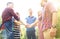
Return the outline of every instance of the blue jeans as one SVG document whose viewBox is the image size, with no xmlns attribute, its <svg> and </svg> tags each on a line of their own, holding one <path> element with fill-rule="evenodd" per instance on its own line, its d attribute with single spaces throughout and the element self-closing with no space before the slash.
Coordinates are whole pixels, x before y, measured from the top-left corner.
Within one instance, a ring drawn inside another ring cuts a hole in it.
<svg viewBox="0 0 60 39">
<path fill-rule="evenodd" d="M 2 33 L 2 39 L 8 39 L 6 30 L 3 30 Z"/>
<path fill-rule="evenodd" d="M 27 35 L 27 39 L 36 39 L 35 31 L 27 31 L 26 33 Z"/>
<path fill-rule="evenodd" d="M 6 30 L 3 30 L 2 33 L 2 39 L 13 39 L 13 35 L 14 35 L 12 32 L 10 36 L 9 36 Z"/>
<path fill-rule="evenodd" d="M 9 39 L 13 39 L 13 34 L 14 36 L 12 28 L 12 20 L 8 20 L 10 21 L 6 21 L 4 24 L 5 28 L 3 31 L 2 35 L 3 39 L 6 39 L 4 38 Z M 4 35 L 5 35 L 5 36 L 4 37 Z"/>
</svg>

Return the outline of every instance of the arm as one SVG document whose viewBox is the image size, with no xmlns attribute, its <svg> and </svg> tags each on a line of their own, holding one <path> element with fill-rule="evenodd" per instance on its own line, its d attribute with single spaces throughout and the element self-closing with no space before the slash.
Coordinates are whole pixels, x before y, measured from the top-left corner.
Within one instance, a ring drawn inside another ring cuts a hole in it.
<svg viewBox="0 0 60 39">
<path fill-rule="evenodd" d="M 31 27 L 35 26 L 38 22 L 38 20 L 35 21 L 35 22 L 30 25 Z"/>
<path fill-rule="evenodd" d="M 19 20 L 19 16 L 18 15 L 14 13 L 13 9 L 10 9 L 9 11 L 12 16 L 17 20 Z"/>
<path fill-rule="evenodd" d="M 39 18 L 39 19 L 35 21 L 35 22 L 31 24 L 31 27 L 35 25 L 39 22 L 41 22 L 42 18 L 42 16 L 37 17 Z"/>
<path fill-rule="evenodd" d="M 27 23 L 26 27 L 29 28 L 33 27 L 34 26 L 38 23 L 38 21 L 37 19 L 34 23 L 30 24 Z"/>
<path fill-rule="evenodd" d="M 35 17 L 34 20 L 35 22 L 31 24 L 29 24 L 26 20 L 27 24 L 26 22 L 27 25 L 26 26 L 27 28 L 31 28 L 32 27 L 38 23 L 38 19 L 37 21 Z"/>
<path fill-rule="evenodd" d="M 25 24 L 21 21 L 20 19 L 20 24 L 21 22 L 24 26 Z"/>
</svg>

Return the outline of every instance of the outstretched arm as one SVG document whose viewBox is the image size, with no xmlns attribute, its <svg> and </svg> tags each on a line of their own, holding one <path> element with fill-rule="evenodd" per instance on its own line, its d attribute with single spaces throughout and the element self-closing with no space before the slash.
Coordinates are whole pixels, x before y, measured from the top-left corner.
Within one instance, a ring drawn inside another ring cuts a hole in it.
<svg viewBox="0 0 60 39">
<path fill-rule="evenodd" d="M 35 22 L 30 25 L 31 27 L 35 26 L 38 22 L 41 22 L 42 18 L 42 16 L 39 16 L 39 19 L 35 21 Z"/>
<path fill-rule="evenodd" d="M 34 26 L 38 23 L 38 20 L 35 21 L 35 22 L 31 24 L 27 24 L 26 27 L 29 28 L 33 27 Z"/>
<path fill-rule="evenodd" d="M 20 19 L 20 24 L 21 22 L 24 26 L 25 24 L 21 21 Z"/>
</svg>

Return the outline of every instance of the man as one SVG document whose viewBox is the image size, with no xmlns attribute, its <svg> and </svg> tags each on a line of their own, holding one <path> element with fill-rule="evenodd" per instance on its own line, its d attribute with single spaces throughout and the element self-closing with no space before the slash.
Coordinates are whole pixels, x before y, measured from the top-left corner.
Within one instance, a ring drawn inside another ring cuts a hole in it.
<svg viewBox="0 0 60 39">
<path fill-rule="evenodd" d="M 12 26 L 12 17 L 13 17 L 17 20 L 19 20 L 19 16 L 18 15 L 14 13 L 13 7 L 13 3 L 12 2 L 8 2 L 7 5 L 7 9 L 6 7 L 2 14 L 2 26 L 1 30 L 3 30 L 2 34 L 3 32 L 3 37 L 1 38 L 6 39 L 13 39 L 13 35 Z"/>
<path fill-rule="evenodd" d="M 42 0 L 41 4 L 43 8 L 44 12 L 42 14 L 42 25 L 43 27 L 42 28 L 44 36 L 44 39 L 54 39 L 54 37 L 51 37 L 50 34 L 50 29 L 55 27 L 56 25 L 57 20 L 56 22 L 57 17 L 56 10 L 54 6 L 53 7 L 52 3 L 46 1 L 48 0 Z M 47 38 L 47 36 L 48 36 L 48 37 Z"/>
<path fill-rule="evenodd" d="M 29 28 L 30 28 L 38 24 L 38 29 L 39 31 L 38 32 L 39 36 L 38 34 L 38 39 L 44 39 L 43 33 L 42 30 L 42 15 L 41 11 L 38 11 L 38 20 L 37 20 L 33 23 L 31 24 Z"/>
<path fill-rule="evenodd" d="M 26 30 L 27 29 L 26 31 L 27 37 L 27 39 L 36 39 L 35 32 L 35 26 L 31 27 L 32 28 L 27 28 L 29 27 L 30 27 L 31 24 L 35 22 L 36 18 L 37 17 L 32 16 L 32 9 L 30 7 L 29 11 L 29 15 L 26 19 L 26 22 L 28 26 L 27 26 Z"/>
</svg>

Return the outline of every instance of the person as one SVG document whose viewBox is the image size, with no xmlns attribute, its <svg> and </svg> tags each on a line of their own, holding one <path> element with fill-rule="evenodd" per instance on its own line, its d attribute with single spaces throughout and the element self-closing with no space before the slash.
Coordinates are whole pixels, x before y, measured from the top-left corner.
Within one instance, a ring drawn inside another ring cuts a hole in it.
<svg viewBox="0 0 60 39">
<path fill-rule="evenodd" d="M 38 19 L 34 20 L 36 21 L 30 25 L 31 26 L 27 28 L 30 28 L 36 25 L 38 26 L 38 39 L 44 39 L 42 29 L 42 15 L 41 11 L 38 11 Z"/>
<path fill-rule="evenodd" d="M 40 11 L 38 11 L 38 28 L 39 32 L 38 30 L 39 34 L 38 37 L 39 35 L 38 39 L 44 39 L 43 33 L 42 30 L 42 12 Z"/>
<path fill-rule="evenodd" d="M 43 25 L 42 29 L 44 37 L 44 39 L 54 39 L 54 37 L 50 36 L 50 30 L 51 28 L 55 28 L 57 20 L 57 13 L 56 9 L 51 2 L 49 2 L 46 0 L 42 0 L 41 5 L 43 8 L 42 12 L 43 10 L 42 15 L 42 27 Z M 54 21 L 56 22 L 53 22 Z M 48 37 L 47 38 L 47 36 L 48 36 Z"/>
<path fill-rule="evenodd" d="M 34 26 L 30 28 L 27 27 L 30 27 L 31 24 L 35 22 L 36 19 L 37 18 L 32 15 L 32 9 L 31 8 L 27 11 L 29 11 L 29 15 L 26 19 L 27 28 L 26 29 L 27 39 L 36 39 L 35 30 L 35 26 Z"/>
<path fill-rule="evenodd" d="M 19 16 L 18 15 L 14 13 L 13 6 L 14 5 L 13 2 L 8 2 L 7 5 L 7 9 L 6 7 L 2 13 L 2 26 L 1 30 L 3 30 L 2 33 L 2 38 L 5 39 L 14 39 L 13 36 L 12 23 L 12 17 L 13 17 L 17 20 L 19 20 Z"/>
<path fill-rule="evenodd" d="M 21 35 L 20 33 L 21 33 L 20 24 L 26 25 L 20 19 L 18 22 L 16 19 L 12 18 L 13 21 L 13 25 L 14 27 L 13 28 L 14 28 L 14 31 L 13 32 L 14 32 L 14 39 L 20 39 L 20 35 Z M 18 12 L 16 13 L 17 15 L 20 16 L 20 14 Z M 15 22 L 17 22 L 17 24 Z M 18 25 L 17 24 L 18 24 Z"/>
<path fill-rule="evenodd" d="M 13 23 L 13 27 L 14 39 L 20 39 L 20 22 L 19 25 L 17 25 L 13 22 L 17 20 L 14 18 L 12 18 Z M 18 12 L 16 13 L 19 17 L 20 16 Z M 20 21 L 19 19 L 18 23 Z"/>
</svg>

